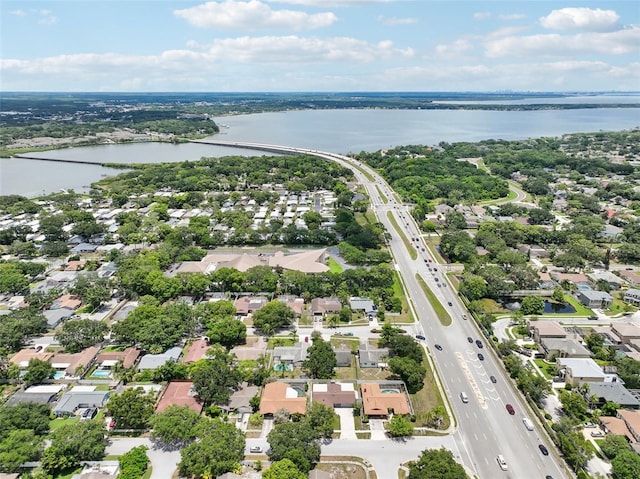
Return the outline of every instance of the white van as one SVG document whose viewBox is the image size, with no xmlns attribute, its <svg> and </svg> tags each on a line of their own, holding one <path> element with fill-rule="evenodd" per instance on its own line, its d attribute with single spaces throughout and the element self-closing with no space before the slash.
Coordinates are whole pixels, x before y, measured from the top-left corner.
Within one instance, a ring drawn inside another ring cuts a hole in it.
<svg viewBox="0 0 640 479">
<path fill-rule="evenodd" d="M 531 420 L 525 417 L 524 419 L 523 417 L 523 423 L 525 426 L 527 430 L 532 431 L 534 430 L 534 426 Z"/>
<path fill-rule="evenodd" d="M 468 403 L 468 399 L 469 401 L 467 394 L 465 392 L 461 392 L 460 395 L 460 397 L 463 403 Z"/>
</svg>

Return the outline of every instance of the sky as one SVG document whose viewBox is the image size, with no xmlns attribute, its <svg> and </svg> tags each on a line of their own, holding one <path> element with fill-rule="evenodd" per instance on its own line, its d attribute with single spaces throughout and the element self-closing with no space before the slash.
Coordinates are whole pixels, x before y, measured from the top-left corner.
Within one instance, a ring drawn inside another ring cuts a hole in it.
<svg viewBox="0 0 640 479">
<path fill-rule="evenodd" d="M 392 0 L 227 0 L 205 1 L 173 0 L 1 0 L 0 5 L 0 91 L 102 91 L 111 92 L 176 91 L 187 92 L 468 91 L 640 91 L 640 3 L 636 0 L 567 1 L 557 0 L 470 1 Z"/>
</svg>

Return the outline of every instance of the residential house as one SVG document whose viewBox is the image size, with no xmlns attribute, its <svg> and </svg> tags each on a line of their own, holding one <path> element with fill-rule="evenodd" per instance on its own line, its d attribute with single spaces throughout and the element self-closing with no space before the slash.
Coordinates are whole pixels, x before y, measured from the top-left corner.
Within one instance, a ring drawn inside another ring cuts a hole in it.
<svg viewBox="0 0 640 479">
<path fill-rule="evenodd" d="M 623 280 L 619 277 L 612 273 L 608 271 L 598 271 L 593 273 L 587 274 L 590 280 L 595 284 L 600 280 L 606 281 L 611 289 L 618 290 L 623 286 Z"/>
<path fill-rule="evenodd" d="M 77 387 L 64 393 L 52 411 L 57 417 L 64 416 L 75 415 L 78 410 L 80 409 L 92 407 L 103 407 L 108 401 L 111 394 L 107 391 L 89 391 Z"/>
<path fill-rule="evenodd" d="M 311 401 L 319 402 L 327 406 L 337 408 L 352 407 L 358 397 L 354 388 L 354 383 L 340 383 L 333 381 L 329 383 L 314 383 L 312 386 Z"/>
<path fill-rule="evenodd" d="M 624 279 L 632 286 L 636 287 L 640 287 L 640 275 L 637 271 L 627 270 L 621 270 L 617 273 Z"/>
<path fill-rule="evenodd" d="M 9 398 L 5 404 L 7 406 L 12 406 L 23 403 L 50 404 L 54 402 L 59 394 L 66 387 L 61 384 L 43 384 L 29 387 L 23 391 L 19 391 Z"/>
<path fill-rule="evenodd" d="M 268 300 L 266 297 L 256 297 L 244 296 L 237 299 L 234 303 L 236 310 L 236 314 L 242 316 L 246 316 L 259 310 L 267 304 Z"/>
<path fill-rule="evenodd" d="M 330 314 L 338 314 L 342 308 L 342 305 L 340 299 L 336 297 L 328 297 L 326 298 L 316 298 L 312 299 L 311 304 L 311 311 L 314 316 L 323 316 Z"/>
<path fill-rule="evenodd" d="M 586 290 L 579 290 L 576 294 L 577 298 L 580 302 L 583 305 L 590 308 L 606 309 L 610 307 L 613 301 L 612 296 L 608 293 L 602 291 Z"/>
<path fill-rule="evenodd" d="M 364 414 L 370 417 L 379 418 L 385 418 L 392 414 L 411 414 L 412 410 L 408 396 L 398 385 L 383 385 L 376 383 L 363 383 L 361 386 L 361 391 Z"/>
<path fill-rule="evenodd" d="M 592 356 L 592 354 L 589 349 L 584 346 L 578 341 L 576 339 L 568 338 L 546 338 L 541 341 L 539 351 L 544 354 L 546 359 L 550 360 L 555 357 L 576 358 L 588 358 Z"/>
<path fill-rule="evenodd" d="M 228 404 L 220 406 L 225 412 L 236 411 L 240 414 L 249 414 L 253 412 L 253 409 L 251 405 L 251 399 L 257 395 L 259 391 L 258 386 L 250 386 L 245 382 L 243 382 L 239 389 L 235 390 L 230 397 Z"/>
<path fill-rule="evenodd" d="M 549 273 L 538 272 L 539 282 L 539 287 L 542 289 L 554 290 L 557 286 L 557 283 L 552 279 Z"/>
<path fill-rule="evenodd" d="M 617 413 L 618 417 L 624 421 L 636 442 L 640 442 L 640 411 L 635 410 L 633 411 L 623 409 L 619 409 Z"/>
<path fill-rule="evenodd" d="M 635 439 L 624 420 L 619 417 L 604 416 L 600 416 L 599 421 L 602 425 L 605 433 L 625 437 L 630 443 L 634 443 Z"/>
<path fill-rule="evenodd" d="M 117 365 L 120 361 L 122 368 L 128 369 L 135 365 L 141 352 L 140 350 L 134 347 L 130 347 L 122 351 L 104 351 L 98 354 L 95 361 L 100 369 L 111 369 Z"/>
<path fill-rule="evenodd" d="M 564 377 L 566 383 L 575 387 L 584 382 L 605 382 L 606 375 L 598 364 L 590 358 L 557 358 L 557 366 L 561 376 Z"/>
<path fill-rule="evenodd" d="M 613 402 L 619 404 L 621 407 L 629 409 L 640 409 L 640 401 L 620 382 L 585 382 L 589 387 L 588 392 L 585 393 L 585 399 L 591 404 L 591 397 L 597 397 L 597 403 L 591 405 L 593 407 L 601 407 L 607 402 Z"/>
<path fill-rule="evenodd" d="M 78 353 L 57 353 L 53 356 L 49 360 L 53 368 L 58 371 L 63 372 L 65 377 L 81 377 L 92 365 L 99 351 L 98 347 L 92 346 Z"/>
<path fill-rule="evenodd" d="M 635 324 L 630 322 L 620 321 L 612 321 L 611 325 L 611 329 L 614 334 L 619 338 L 622 344 L 629 344 L 633 340 L 640 340 L 640 328 Z"/>
<path fill-rule="evenodd" d="M 307 400 L 304 390 L 304 384 L 295 385 L 279 381 L 266 384 L 263 388 L 259 410 L 261 415 L 266 416 L 271 416 L 280 410 L 285 410 L 292 414 L 297 413 L 303 414 L 306 412 Z"/>
<path fill-rule="evenodd" d="M 289 365 L 296 366 L 301 366 L 303 362 L 307 359 L 309 344 L 308 342 L 301 341 L 292 346 L 283 346 L 275 347 L 272 354 L 273 362 L 276 367 Z"/>
<path fill-rule="evenodd" d="M 193 341 L 190 345 L 187 352 L 183 358 L 182 362 L 185 364 L 189 364 L 197 361 L 206 357 L 207 352 L 210 347 L 208 341 L 204 338 Z"/>
<path fill-rule="evenodd" d="M 590 283 L 589 279 L 586 275 L 577 273 L 565 273 L 557 271 L 550 271 L 550 277 L 558 283 L 563 283 L 561 282 L 566 281 L 579 288 L 582 286 L 590 287 Z"/>
<path fill-rule="evenodd" d="M 139 363 L 138 368 L 139 371 L 148 370 L 152 370 L 156 369 L 170 361 L 177 362 L 182 352 L 181 348 L 177 347 L 174 347 L 161 354 L 148 354 L 142 357 Z"/>
<path fill-rule="evenodd" d="M 14 355 L 10 358 L 10 362 L 16 365 L 21 369 L 27 368 L 30 360 L 33 359 L 38 359 L 42 361 L 49 361 L 53 354 L 44 352 L 44 348 L 40 347 L 38 348 L 26 348 L 19 351 Z"/>
<path fill-rule="evenodd" d="M 42 314 L 46 317 L 48 327 L 52 329 L 56 327 L 64 320 L 68 319 L 72 317 L 74 313 L 74 311 L 68 308 L 64 307 L 63 308 L 53 309 L 44 310 Z"/>
<path fill-rule="evenodd" d="M 76 254 L 91 253 L 95 252 L 98 247 L 98 245 L 89 243 L 80 243 L 73 247 L 70 252 L 75 255 Z"/>
<path fill-rule="evenodd" d="M 285 296 L 280 296 L 276 299 L 281 302 L 288 306 L 292 310 L 293 310 L 296 317 L 300 317 L 304 309 L 304 299 L 294 296 L 283 295 Z"/>
<path fill-rule="evenodd" d="M 619 227 L 610 224 L 606 224 L 603 230 L 600 234 L 600 237 L 606 240 L 614 240 L 623 233 L 623 229 Z"/>
<path fill-rule="evenodd" d="M 389 356 L 389 350 L 385 348 L 378 349 L 366 342 L 364 343 L 360 343 L 357 356 L 360 369 L 361 368 L 371 368 L 386 367 Z"/>
<path fill-rule="evenodd" d="M 377 308 L 374 303 L 370 298 L 364 297 L 350 297 L 349 300 L 350 308 L 354 311 L 361 311 L 368 315 L 375 315 L 377 311 Z"/>
<path fill-rule="evenodd" d="M 632 305 L 640 306 L 640 290 L 631 288 L 624 292 L 623 300 L 627 303 L 634 304 Z"/>
<path fill-rule="evenodd" d="M 333 347 L 336 358 L 336 367 L 351 367 L 352 354 L 351 350 L 346 348 L 337 348 Z"/>
<path fill-rule="evenodd" d="M 530 326 L 533 338 L 536 343 L 540 344 L 542 340 L 552 338 L 563 339 L 567 337 L 567 331 L 557 322 L 549 320 L 541 320 L 533 322 Z"/>
<path fill-rule="evenodd" d="M 170 406 L 176 405 L 179 406 L 186 406 L 190 409 L 199 414 L 201 413 L 204 405 L 202 400 L 198 396 L 196 391 L 191 381 L 170 381 L 162 393 L 156 407 L 156 412 L 159 413 L 164 411 Z"/>
</svg>

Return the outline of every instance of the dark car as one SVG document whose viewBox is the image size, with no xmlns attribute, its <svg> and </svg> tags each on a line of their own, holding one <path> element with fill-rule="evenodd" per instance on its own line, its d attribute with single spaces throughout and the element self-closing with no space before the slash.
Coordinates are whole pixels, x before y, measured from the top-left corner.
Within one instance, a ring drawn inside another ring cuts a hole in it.
<svg viewBox="0 0 640 479">
<path fill-rule="evenodd" d="M 434 346 L 437 350 L 442 351 L 443 349 L 441 345 L 437 344 L 434 345 Z"/>
<path fill-rule="evenodd" d="M 448 306 L 452 307 L 450 306 L 452 306 L 452 302 L 448 302 Z"/>
<path fill-rule="evenodd" d="M 481 349 L 483 348 L 483 344 L 481 340 L 477 340 L 475 341 L 477 346 L 477 347 Z"/>
<path fill-rule="evenodd" d="M 539 444 L 539 446 L 538 446 L 541 452 L 544 456 L 548 456 L 549 455 L 549 451 L 548 450 L 543 444 Z"/>
<path fill-rule="evenodd" d="M 478 352 L 477 356 L 480 361 L 484 361 L 484 358 L 483 354 L 479 353 Z"/>
<path fill-rule="evenodd" d="M 83 412 L 81 416 L 81 420 L 90 420 L 96 417 L 96 416 L 98 412 L 97 408 L 88 408 Z"/>
<path fill-rule="evenodd" d="M 490 375 L 490 378 L 491 382 L 495 384 L 496 382 L 497 384 L 497 380 L 496 377 L 492 375 L 491 377 Z"/>
<path fill-rule="evenodd" d="M 473 339 L 472 337 L 468 337 L 467 339 L 469 343 L 473 343 Z"/>
<path fill-rule="evenodd" d="M 515 414 L 515 410 L 513 406 L 510 404 L 506 404 L 506 408 L 510 415 L 514 415 Z"/>
<path fill-rule="evenodd" d="M 416 335 L 416 338 L 420 340 L 424 340 L 426 339 L 425 336 L 421 335 Z"/>
</svg>

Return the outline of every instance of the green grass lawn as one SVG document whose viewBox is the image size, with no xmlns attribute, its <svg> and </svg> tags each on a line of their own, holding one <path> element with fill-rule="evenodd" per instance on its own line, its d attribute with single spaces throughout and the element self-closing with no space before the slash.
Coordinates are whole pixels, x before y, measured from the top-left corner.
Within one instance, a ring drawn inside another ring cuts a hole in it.
<svg viewBox="0 0 640 479">
<path fill-rule="evenodd" d="M 390 211 L 386 213 L 389 220 L 392 224 L 397 233 L 399 234 L 405 246 L 408 251 L 410 256 L 413 260 L 417 259 L 417 251 L 406 236 L 399 226 L 392 212 Z"/>
<path fill-rule="evenodd" d="M 429 363 L 424 359 L 422 364 L 427 371 L 425 378 L 423 389 L 414 394 L 410 395 L 411 400 L 416 418 L 416 427 L 426 426 L 425 420 L 428 412 L 434 408 L 440 406 L 444 407 L 444 401 L 437 386 L 434 375 L 434 371 L 430 367 Z M 445 414 L 442 429 L 448 428 L 452 419 Z"/>
<path fill-rule="evenodd" d="M 388 199 L 387 198 L 382 192 L 378 186 L 376 184 L 376 189 L 382 200 L 384 204 L 386 204 L 388 203 Z"/>
<path fill-rule="evenodd" d="M 550 371 L 554 371 L 556 370 L 555 366 L 546 362 L 542 359 L 534 359 L 535 364 L 539 367 L 543 374 L 546 379 L 551 380 L 553 376 L 550 373 Z"/>
<path fill-rule="evenodd" d="M 416 278 L 435 312 L 439 320 L 443 326 L 448 326 L 452 324 L 452 319 L 450 315 L 424 281 L 422 277 L 418 274 L 416 274 Z"/>
<path fill-rule="evenodd" d="M 608 316 L 613 316 L 625 313 L 632 313 L 637 311 L 637 308 L 627 304 L 618 297 L 614 296 L 613 302 L 609 309 L 604 313 Z"/>
<path fill-rule="evenodd" d="M 405 294 L 402 287 L 401 279 L 397 271 L 393 271 L 394 278 L 393 287 L 394 295 L 395 296 L 401 299 L 402 305 L 402 312 L 398 316 L 394 316 L 386 315 L 386 319 L 391 323 L 413 323 L 415 320 L 411 311 Z"/>
<path fill-rule="evenodd" d="M 50 431 L 54 431 L 65 425 L 70 424 L 76 423 L 80 420 L 79 419 L 76 415 L 72 417 L 58 418 L 54 419 L 49 422 Z"/>
<path fill-rule="evenodd" d="M 591 316 L 595 313 L 590 309 L 582 305 L 579 301 L 569 294 L 565 294 L 564 299 L 576 309 L 576 313 L 570 314 L 571 317 L 573 315 L 578 316 Z"/>
<path fill-rule="evenodd" d="M 291 346 L 295 345 L 295 340 L 291 337 L 271 337 L 268 341 L 268 349 L 273 349 L 274 347 L 285 346 Z"/>
<path fill-rule="evenodd" d="M 333 258 L 329 258 L 327 262 L 329 269 L 330 272 L 335 273 L 341 273 L 343 270 L 342 266 L 334 259 Z"/>
</svg>

